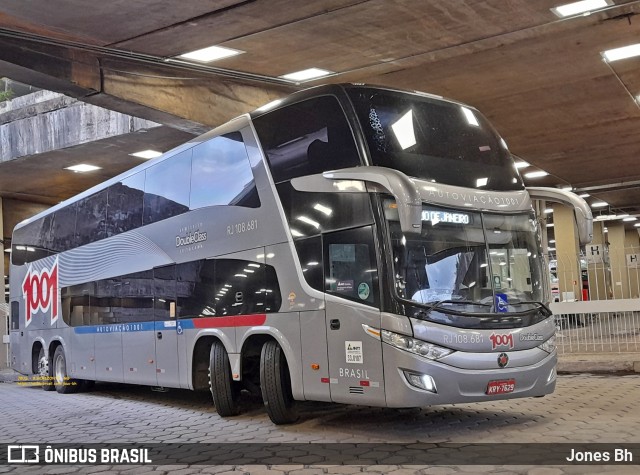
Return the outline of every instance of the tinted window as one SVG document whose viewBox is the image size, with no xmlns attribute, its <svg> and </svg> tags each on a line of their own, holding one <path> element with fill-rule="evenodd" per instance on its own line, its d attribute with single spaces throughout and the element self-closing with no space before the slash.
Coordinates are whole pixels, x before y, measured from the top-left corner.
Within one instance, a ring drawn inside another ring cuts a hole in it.
<svg viewBox="0 0 640 475">
<path fill-rule="evenodd" d="M 299 258 L 304 276 L 307 283 L 312 287 L 320 291 L 324 291 L 322 248 L 322 243 L 320 235 L 315 237 L 295 240 L 295 245 Z"/>
<path fill-rule="evenodd" d="M 116 310 L 116 320 L 120 323 L 140 322 L 153 320 L 154 294 L 154 280 L 152 271 L 144 271 L 142 272 L 134 273 L 112 279 L 107 279 L 113 287 L 112 291 L 115 296 L 119 298 L 119 305 Z"/>
<path fill-rule="evenodd" d="M 148 224 L 184 213 L 189 210 L 190 179 L 191 173 L 191 159 L 192 151 L 189 149 L 162 162 L 146 170 L 144 202 L 144 214 L 143 223 Z"/>
<path fill-rule="evenodd" d="M 53 222 L 51 230 L 51 249 L 57 252 L 62 252 L 75 247 L 75 236 L 76 218 L 77 202 L 70 205 L 55 212 L 53 216 Z"/>
<path fill-rule="evenodd" d="M 216 205 L 233 205 L 249 207 L 259 207 L 260 204 L 247 153 L 240 133 L 238 132 L 214 138 L 193 148 L 190 207 L 192 209 Z"/>
<path fill-rule="evenodd" d="M 410 176 L 463 187 L 503 190 L 523 189 L 524 185 L 508 150 L 487 120 L 477 111 L 462 105 L 415 94 L 388 91 L 370 88 L 349 88 L 348 92 L 352 100 L 368 145 L 373 165 L 397 169 Z"/>
<path fill-rule="evenodd" d="M 19 328 L 20 316 L 19 308 L 20 310 L 19 302 L 17 301 L 12 301 L 11 304 L 10 311 L 11 317 L 10 330 L 18 330 Z"/>
<path fill-rule="evenodd" d="M 106 233 L 107 237 L 138 228 L 142 225 L 143 203 L 145 176 L 145 172 L 143 171 L 109 187 L 108 190 L 108 199 Z"/>
<path fill-rule="evenodd" d="M 296 191 L 289 182 L 278 184 L 277 189 L 294 238 L 315 235 L 324 232 L 373 223 L 369 194 L 365 193 L 320 193 L 302 192 Z"/>
<path fill-rule="evenodd" d="M 371 305 L 378 305 L 378 277 L 372 228 L 368 226 L 361 228 L 331 233 L 324 236 L 324 252 L 327 257 L 325 271 L 325 285 L 326 291 L 348 299 Z"/>
<path fill-rule="evenodd" d="M 214 282 L 214 272 L 215 264 L 214 260 L 200 260 L 177 265 L 176 271 L 177 279 L 177 295 L 180 318 L 188 318 L 216 316 L 216 305 L 220 298 L 215 296 L 216 292 Z"/>
<path fill-rule="evenodd" d="M 107 190 L 103 190 L 78 202 L 77 207 L 76 232 L 76 245 L 79 246 L 100 240 L 106 238 L 106 230 Z"/>
<path fill-rule="evenodd" d="M 168 320 L 176 317 L 176 269 L 174 265 L 158 268 L 153 269 L 154 281 L 154 314 L 156 320 Z"/>
<path fill-rule="evenodd" d="M 21 265 L 43 258 L 47 257 L 52 254 L 50 247 L 50 230 L 52 219 L 51 215 L 39 219 L 20 228 L 15 230 L 12 240 L 11 262 L 15 265 Z"/>
<path fill-rule="evenodd" d="M 319 173 L 323 171 L 360 165 L 360 161 L 352 134 L 343 112 L 336 98 L 331 96 L 323 96 L 281 108 L 257 118 L 254 121 L 262 146 L 266 154 L 274 181 L 278 183 L 296 177 Z"/>
</svg>

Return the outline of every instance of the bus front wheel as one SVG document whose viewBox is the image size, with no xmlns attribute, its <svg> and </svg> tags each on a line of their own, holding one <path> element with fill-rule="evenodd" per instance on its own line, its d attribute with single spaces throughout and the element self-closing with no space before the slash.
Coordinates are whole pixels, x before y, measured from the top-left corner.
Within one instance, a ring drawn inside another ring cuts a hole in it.
<svg viewBox="0 0 640 475">
<path fill-rule="evenodd" d="M 53 360 L 53 380 L 55 388 L 58 393 L 65 394 L 76 392 L 78 389 L 78 381 L 73 379 L 69 378 L 66 366 L 66 359 L 63 347 L 60 345 L 55 349 Z"/>
<path fill-rule="evenodd" d="M 240 391 L 239 383 L 232 380 L 231 371 L 228 354 L 224 346 L 221 342 L 217 341 L 212 344 L 210 352 L 209 377 L 210 389 L 216 409 L 219 415 L 223 417 L 236 416 L 239 412 L 238 400 Z"/>
<path fill-rule="evenodd" d="M 44 348 L 42 346 L 39 351 L 37 367 L 38 367 L 38 373 L 37 375 L 41 383 L 42 389 L 46 391 L 51 391 L 55 389 L 53 382 L 51 367 L 49 363 L 49 359 L 46 357 Z"/>
<path fill-rule="evenodd" d="M 291 382 L 289 370 L 283 350 L 276 341 L 267 341 L 262 348 L 260 364 L 260 378 L 262 397 L 268 414 L 272 422 L 276 424 L 288 424 L 298 421 L 298 416 L 291 390 Z"/>
</svg>

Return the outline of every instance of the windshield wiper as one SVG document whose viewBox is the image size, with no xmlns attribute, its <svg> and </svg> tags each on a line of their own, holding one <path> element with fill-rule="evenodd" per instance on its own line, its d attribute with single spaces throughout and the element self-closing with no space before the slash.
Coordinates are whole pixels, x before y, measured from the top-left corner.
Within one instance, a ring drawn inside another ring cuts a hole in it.
<svg viewBox="0 0 640 475">
<path fill-rule="evenodd" d="M 467 300 L 451 299 L 447 299 L 438 301 L 432 304 L 426 304 L 429 311 L 436 309 L 444 309 L 443 304 L 458 304 L 471 305 L 488 306 L 492 306 L 492 304 L 483 303 L 472 301 Z"/>
<path fill-rule="evenodd" d="M 515 306 L 527 304 L 534 305 L 541 309 L 546 315 L 546 316 L 550 316 L 553 313 L 547 306 L 540 302 L 536 301 L 520 301 L 516 302 L 509 302 L 509 305 Z"/>
</svg>

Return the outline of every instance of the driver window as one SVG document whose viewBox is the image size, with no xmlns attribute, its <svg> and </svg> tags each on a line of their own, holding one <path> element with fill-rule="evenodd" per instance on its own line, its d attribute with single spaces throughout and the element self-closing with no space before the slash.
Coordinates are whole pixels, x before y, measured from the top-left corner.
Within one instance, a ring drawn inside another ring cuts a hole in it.
<svg viewBox="0 0 640 475">
<path fill-rule="evenodd" d="M 351 300 L 378 307 L 378 273 L 375 255 L 372 226 L 325 234 L 324 245 L 324 255 L 327 256 L 325 268 L 325 288 L 326 292 Z"/>
</svg>

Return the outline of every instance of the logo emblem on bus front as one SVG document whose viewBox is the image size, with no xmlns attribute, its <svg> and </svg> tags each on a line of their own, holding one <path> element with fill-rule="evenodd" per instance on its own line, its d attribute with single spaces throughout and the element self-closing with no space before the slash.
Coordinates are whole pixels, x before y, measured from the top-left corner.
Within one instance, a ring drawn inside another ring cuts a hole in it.
<svg viewBox="0 0 640 475">
<path fill-rule="evenodd" d="M 508 355 L 505 353 L 501 353 L 498 355 L 497 362 L 499 367 L 502 368 L 506 367 L 509 361 Z"/>
</svg>

